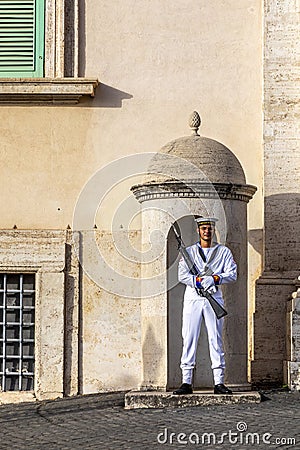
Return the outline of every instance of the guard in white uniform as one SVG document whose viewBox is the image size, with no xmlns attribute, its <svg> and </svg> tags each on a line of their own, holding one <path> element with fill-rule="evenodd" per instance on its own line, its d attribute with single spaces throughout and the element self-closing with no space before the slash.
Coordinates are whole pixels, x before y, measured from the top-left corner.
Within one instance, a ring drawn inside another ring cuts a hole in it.
<svg viewBox="0 0 300 450">
<path fill-rule="evenodd" d="M 224 385 L 224 378 L 225 362 L 222 339 L 222 334 L 224 318 L 218 320 L 208 300 L 200 295 L 195 288 L 199 288 L 209 292 L 223 307 L 224 303 L 221 290 L 219 286 L 226 283 L 234 282 L 237 277 L 237 267 L 230 249 L 213 241 L 216 219 L 200 217 L 196 219 L 200 237 L 199 242 L 187 248 L 192 260 L 199 270 L 199 276 L 192 275 L 185 261 L 181 258 L 178 269 L 178 280 L 186 285 L 184 300 L 182 326 L 183 348 L 181 360 L 182 378 L 182 386 L 173 393 L 179 395 L 192 393 L 192 378 L 196 360 L 196 353 L 202 320 L 205 320 L 208 337 L 210 355 L 214 380 L 214 392 L 218 394 L 232 394 L 231 390 Z"/>
</svg>

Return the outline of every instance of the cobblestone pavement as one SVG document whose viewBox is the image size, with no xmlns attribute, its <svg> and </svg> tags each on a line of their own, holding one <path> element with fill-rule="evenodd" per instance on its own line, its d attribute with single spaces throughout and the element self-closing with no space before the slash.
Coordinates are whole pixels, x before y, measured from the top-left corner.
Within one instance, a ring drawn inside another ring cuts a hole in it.
<svg viewBox="0 0 300 450">
<path fill-rule="evenodd" d="M 300 449 L 300 393 L 265 391 L 262 397 L 266 399 L 259 404 L 233 405 L 222 405 L 206 407 L 124 410 L 122 405 L 123 397 L 112 394 L 93 395 L 52 401 L 0 406 L 1 435 L 0 448 L 8 450 L 16 449 L 20 450 L 27 449 L 73 449 L 99 449 L 103 450 L 120 449 L 162 449 L 167 448 L 178 449 L 182 448 L 209 449 L 289 449 Z"/>
</svg>

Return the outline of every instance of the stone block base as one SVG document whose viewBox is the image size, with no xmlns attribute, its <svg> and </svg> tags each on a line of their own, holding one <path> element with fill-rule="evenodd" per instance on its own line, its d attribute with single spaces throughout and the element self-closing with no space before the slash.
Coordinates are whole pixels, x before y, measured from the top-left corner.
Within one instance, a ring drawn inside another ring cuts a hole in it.
<svg viewBox="0 0 300 450">
<path fill-rule="evenodd" d="M 261 383 L 266 384 L 282 385 L 283 381 L 283 361 L 276 359 L 269 359 L 258 359 L 254 361 L 251 361 L 251 379 L 252 383 L 257 384 Z"/>
<path fill-rule="evenodd" d="M 0 392 L 0 405 L 3 405 L 15 403 L 34 402 L 37 400 L 33 392 L 31 391 L 25 392 L 27 391 L 10 391 L 8 392 Z"/>
<path fill-rule="evenodd" d="M 285 361 L 285 364 L 284 364 L 286 368 L 285 373 L 286 373 L 285 384 L 287 384 L 292 391 L 296 391 L 294 390 L 300 391 L 300 362 L 298 361 Z"/>
<path fill-rule="evenodd" d="M 287 359 L 287 348 L 286 344 L 287 330 L 286 324 L 287 302 L 293 292 L 295 279 L 295 272 L 264 272 L 262 276 L 256 281 L 256 293 L 255 312 L 253 316 L 253 360 L 251 363 L 251 379 L 252 383 L 265 383 L 282 385 L 285 376 L 283 369 L 283 361 Z"/>
<path fill-rule="evenodd" d="M 197 391 L 192 394 L 179 396 L 175 395 L 170 392 L 158 392 L 150 391 L 152 392 L 132 391 L 125 394 L 125 409 L 156 408 L 175 407 L 179 408 L 183 407 L 200 406 L 225 405 L 252 403 L 260 403 L 261 397 L 258 392 L 240 392 L 229 395 L 218 395 L 214 394 L 209 390 L 205 391 Z"/>
</svg>

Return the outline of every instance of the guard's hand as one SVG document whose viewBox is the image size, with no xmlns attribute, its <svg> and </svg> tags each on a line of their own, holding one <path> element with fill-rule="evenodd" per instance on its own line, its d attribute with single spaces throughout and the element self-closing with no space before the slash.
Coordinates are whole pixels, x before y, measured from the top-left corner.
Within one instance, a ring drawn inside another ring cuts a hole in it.
<svg viewBox="0 0 300 450">
<path fill-rule="evenodd" d="M 195 283 L 197 288 L 199 289 L 203 289 L 203 286 L 201 282 L 202 282 L 202 278 L 200 276 L 196 276 L 196 278 Z"/>
<path fill-rule="evenodd" d="M 201 281 L 202 286 L 205 291 L 211 289 L 209 288 L 215 287 L 215 282 L 213 276 L 204 276 Z"/>
<path fill-rule="evenodd" d="M 217 291 L 217 287 L 215 286 L 210 287 L 208 290 L 207 288 L 207 292 L 211 294 L 212 295 L 216 293 Z"/>
</svg>

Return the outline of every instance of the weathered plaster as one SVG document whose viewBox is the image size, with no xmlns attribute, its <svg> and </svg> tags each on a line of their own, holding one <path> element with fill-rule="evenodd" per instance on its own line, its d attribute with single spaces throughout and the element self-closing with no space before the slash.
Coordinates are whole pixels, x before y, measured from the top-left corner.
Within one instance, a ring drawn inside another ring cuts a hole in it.
<svg viewBox="0 0 300 450">
<path fill-rule="evenodd" d="M 115 390 L 125 390 L 139 385 L 141 376 L 141 320 L 140 299 L 131 297 L 129 292 L 127 296 L 121 296 L 105 290 L 100 279 L 92 280 L 85 264 L 85 259 L 92 257 L 87 242 L 92 232 L 100 249 L 104 256 L 105 262 L 115 269 L 115 278 L 114 283 L 117 293 L 118 289 L 118 273 L 137 279 L 140 277 L 140 263 L 132 261 L 124 261 L 113 244 L 113 235 L 108 232 L 94 230 L 90 232 L 82 233 L 82 257 L 84 274 L 83 278 L 82 321 L 81 358 L 82 372 L 81 389 L 84 394 Z M 131 234 L 132 242 L 139 248 L 140 234 L 133 230 Z M 120 236 L 126 238 L 126 232 L 118 232 Z M 94 262 L 97 268 L 98 261 L 96 257 Z M 102 273 L 105 278 L 105 270 L 102 266 Z"/>
</svg>

